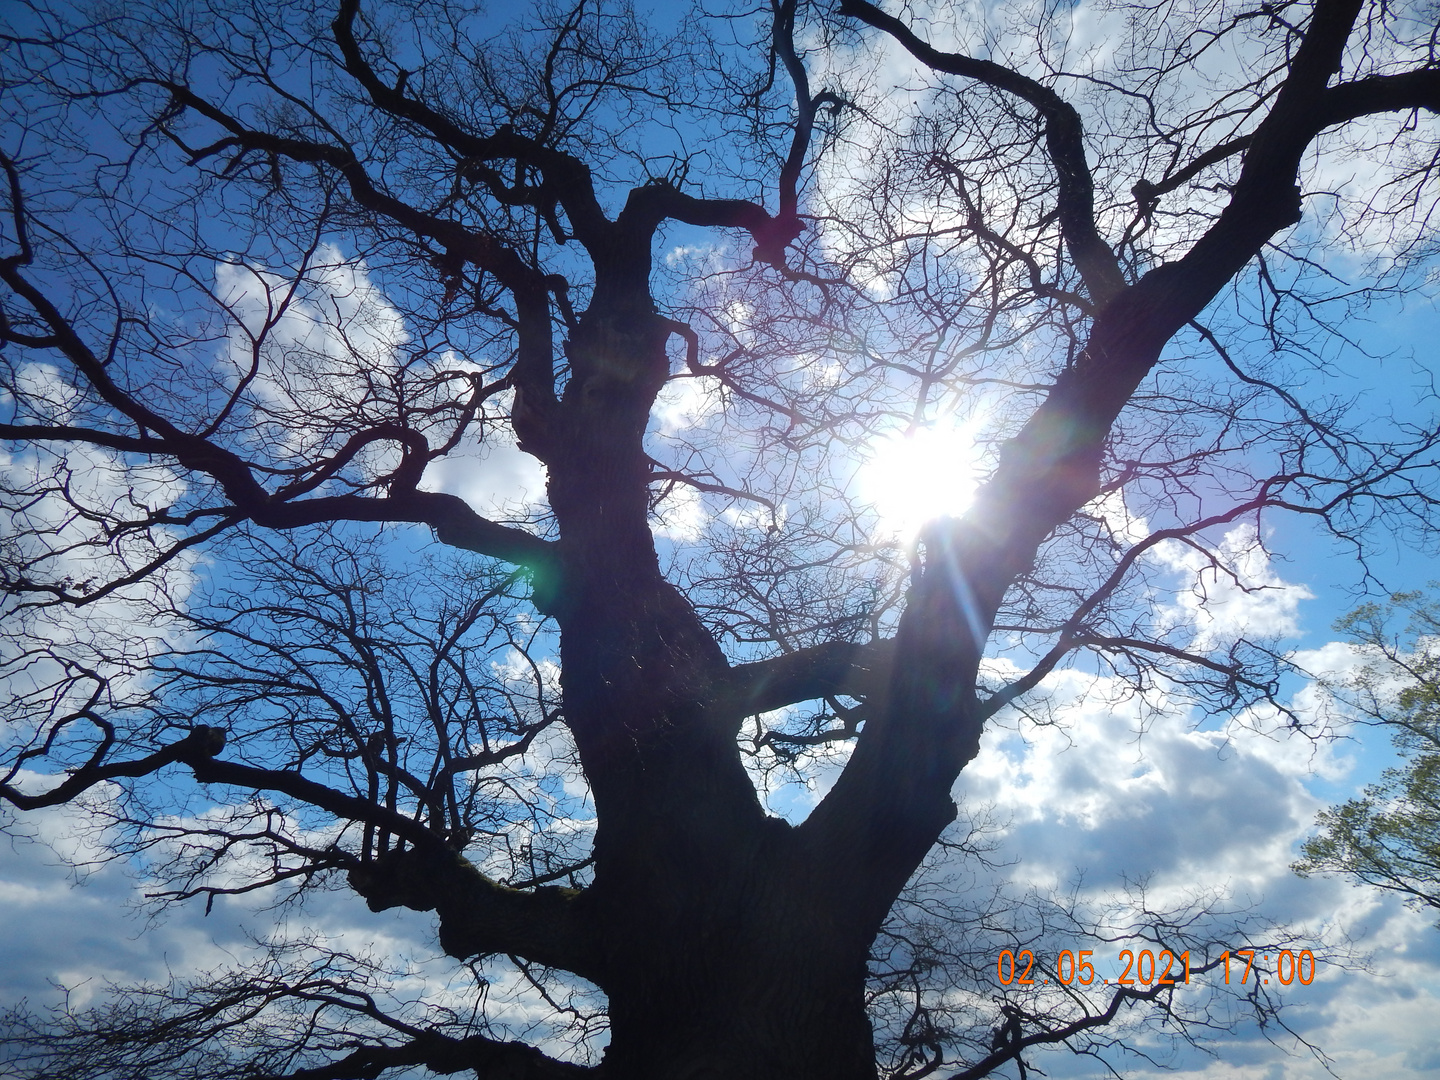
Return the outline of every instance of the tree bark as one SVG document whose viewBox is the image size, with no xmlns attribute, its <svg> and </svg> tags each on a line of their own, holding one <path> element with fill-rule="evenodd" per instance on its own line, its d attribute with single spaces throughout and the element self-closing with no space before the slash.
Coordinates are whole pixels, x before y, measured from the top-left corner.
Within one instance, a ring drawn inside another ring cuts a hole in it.
<svg viewBox="0 0 1440 1080">
<path fill-rule="evenodd" d="M 875 1075 L 875 1057 L 864 997 L 867 958 L 872 935 L 854 922 L 849 894 L 821 891 L 822 873 L 799 854 L 791 827 L 776 819 L 761 819 L 754 827 L 719 838 L 707 846 L 676 849 L 666 836 L 649 866 L 631 858 L 623 868 L 607 865 L 606 880 L 596 885 L 605 927 L 612 1039 L 604 1063 L 608 1075 L 641 1080 L 719 1078 L 829 1078 L 867 1080 Z"/>
</svg>

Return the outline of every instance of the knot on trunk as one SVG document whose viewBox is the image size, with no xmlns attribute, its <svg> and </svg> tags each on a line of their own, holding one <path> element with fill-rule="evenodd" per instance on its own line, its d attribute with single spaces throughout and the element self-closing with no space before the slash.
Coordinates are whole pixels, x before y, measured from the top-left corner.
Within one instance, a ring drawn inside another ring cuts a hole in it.
<svg viewBox="0 0 1440 1080">
<path fill-rule="evenodd" d="M 203 763 L 219 755 L 223 750 L 226 743 L 226 733 L 223 728 L 204 725 L 194 725 L 180 743 L 176 744 L 177 759 L 187 764 Z"/>
<path fill-rule="evenodd" d="M 430 911 L 436 907 L 436 897 L 445 875 L 442 856 L 412 848 L 391 850 L 351 870 L 348 876 L 349 885 L 365 900 L 370 910 L 377 912 L 396 907 L 403 907 L 418 911 Z"/>
</svg>

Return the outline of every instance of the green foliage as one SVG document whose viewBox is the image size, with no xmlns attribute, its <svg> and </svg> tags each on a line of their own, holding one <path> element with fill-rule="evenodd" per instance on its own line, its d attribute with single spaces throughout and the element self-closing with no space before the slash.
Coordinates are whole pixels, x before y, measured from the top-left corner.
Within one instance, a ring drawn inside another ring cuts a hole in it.
<svg viewBox="0 0 1440 1080">
<path fill-rule="evenodd" d="M 1388 726 L 1406 764 L 1385 770 L 1379 783 L 1367 787 L 1363 797 L 1320 812 L 1318 821 L 1321 831 L 1305 843 L 1294 869 L 1304 877 L 1312 873 L 1346 873 L 1368 884 L 1404 894 L 1411 903 L 1440 910 L 1440 602 L 1416 593 L 1395 594 L 1387 606 L 1365 605 L 1336 625 L 1373 657 L 1349 687 L 1367 719 Z M 1403 639 L 1391 639 L 1385 625 L 1398 610 L 1410 616 Z"/>
</svg>

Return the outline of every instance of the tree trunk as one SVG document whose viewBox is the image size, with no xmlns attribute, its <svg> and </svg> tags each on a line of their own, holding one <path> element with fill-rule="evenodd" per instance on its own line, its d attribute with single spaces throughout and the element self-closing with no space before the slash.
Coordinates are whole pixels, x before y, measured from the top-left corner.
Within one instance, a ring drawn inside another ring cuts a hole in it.
<svg viewBox="0 0 1440 1080">
<path fill-rule="evenodd" d="M 574 373 L 549 432 L 549 498 L 560 526 L 563 570 L 550 604 L 560 625 L 565 719 L 576 741 L 596 805 L 595 878 L 584 900 L 600 944 L 599 983 L 608 996 L 611 1039 L 605 1058 L 606 1075 L 627 1080 L 759 1079 L 874 1080 L 874 1050 L 864 997 L 868 951 L 879 921 L 862 927 L 836 895 L 820 896 L 822 876 L 804 856 L 796 829 L 766 814 L 740 758 L 733 717 L 713 716 L 699 705 L 728 668 L 723 653 L 681 594 L 663 577 L 648 522 L 649 463 L 642 445 L 650 407 L 668 372 L 666 322 L 657 318 L 648 294 L 648 247 L 638 246 L 631 259 L 597 282 L 597 295 L 567 346 Z"/>
<path fill-rule="evenodd" d="M 704 848 L 619 868 L 608 862 L 593 888 L 604 928 L 612 1042 L 604 1058 L 607 1075 L 626 1080 L 805 1080 L 874 1080 L 874 1049 L 864 996 L 867 958 L 873 933 L 849 920 L 842 896 L 817 894 L 817 877 L 797 850 L 794 829 L 779 819 L 761 818 L 754 824 Z"/>
</svg>

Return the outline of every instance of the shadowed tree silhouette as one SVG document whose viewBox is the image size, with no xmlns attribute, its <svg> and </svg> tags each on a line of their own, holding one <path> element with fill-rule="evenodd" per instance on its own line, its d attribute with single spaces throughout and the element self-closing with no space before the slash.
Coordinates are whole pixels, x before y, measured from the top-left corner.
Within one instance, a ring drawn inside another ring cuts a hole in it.
<svg viewBox="0 0 1440 1080">
<path fill-rule="evenodd" d="M 946 908 L 894 907 L 957 818 L 951 791 L 989 721 L 1069 662 L 1094 664 L 1139 694 L 1162 685 L 1212 708 L 1277 707 L 1283 659 L 1259 637 L 1188 632 L 1162 609 L 1148 580 L 1162 544 L 1193 552 L 1211 589 L 1256 589 L 1237 559 L 1260 545 L 1262 513 L 1308 514 L 1362 550 L 1369 527 L 1429 529 L 1437 430 L 1368 420 L 1324 392 L 1325 330 L 1354 302 L 1425 280 L 1440 88 L 1432 7 L 1343 1 L 1093 9 L 1114 35 L 1085 49 L 1071 8 L 901 17 L 859 0 L 828 9 L 785 0 L 654 30 L 623 4 L 492 12 L 447 4 L 20 6 L 5 34 L 3 303 L 4 571 L 9 754 L 0 797 L 20 813 L 82 801 L 176 898 L 345 885 L 372 907 L 434 912 L 441 949 L 462 964 L 500 956 L 556 1022 L 522 1043 L 470 1001 L 405 1002 L 376 959 L 312 942 L 271 947 L 254 966 L 200 986 L 153 987 L 51 1026 L 17 1013 L 18 1053 L 47 1075 L 374 1077 L 390 1071 L 643 1078 L 922 1076 L 954 1060 L 976 1077 L 1048 1043 L 1100 1054 L 1100 1031 L 1135 1002 L 1181 1038 L 1223 1025 L 1216 1002 L 1169 987 L 1057 987 L 976 1001 L 973 1028 L 956 1033 L 925 980 L 992 965 L 999 947 L 1050 931 L 1145 941 L 1211 971 L 1223 946 L 1192 910 L 1137 907 L 1129 925 L 1036 901 L 1007 928 L 982 918 L 1015 900 L 961 895 Z M 960 418 L 973 427 L 977 466 L 969 509 L 896 539 L 860 497 L 855 466 L 883 436 Z M 808 813 L 767 813 L 770 780 L 826 766 L 835 780 Z M 1328 248 L 1364 243 L 1379 254 L 1362 288 L 1338 281 Z M 1333 178 L 1379 148 L 1386 156 L 1355 187 Z"/>
</svg>

